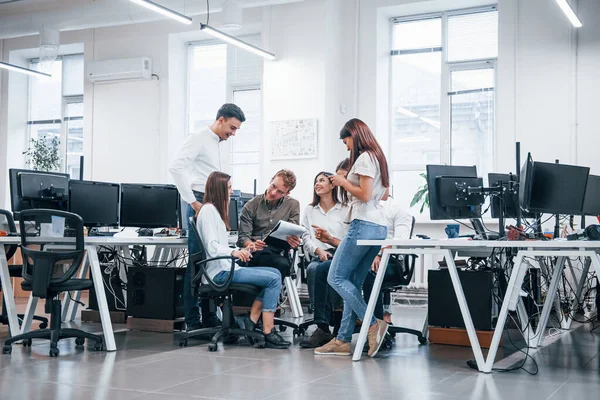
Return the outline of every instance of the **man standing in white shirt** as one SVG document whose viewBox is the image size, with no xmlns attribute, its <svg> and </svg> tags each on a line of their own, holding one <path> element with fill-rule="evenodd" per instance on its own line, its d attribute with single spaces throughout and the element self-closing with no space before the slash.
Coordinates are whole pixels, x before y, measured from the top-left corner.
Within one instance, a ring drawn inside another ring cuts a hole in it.
<svg viewBox="0 0 600 400">
<path fill-rule="evenodd" d="M 223 105 L 217 112 L 216 120 L 209 126 L 198 132 L 187 136 L 175 159 L 169 169 L 183 201 L 188 204 L 185 215 L 186 219 L 196 214 L 201 208 L 207 179 L 212 172 L 217 171 L 226 172 L 229 163 L 227 159 L 221 157 L 220 143 L 235 135 L 237 131 L 245 120 L 245 116 L 243 112 L 237 105 L 228 103 Z M 184 281 L 184 298 L 185 320 L 188 330 L 200 329 L 204 326 L 213 326 L 221 324 L 214 312 L 210 312 L 208 300 L 201 301 L 203 323 L 200 322 L 200 313 L 197 297 L 191 293 L 191 269 L 187 268 Z M 191 228 L 188 233 L 188 249 L 190 255 L 199 251 L 194 232 Z"/>
</svg>

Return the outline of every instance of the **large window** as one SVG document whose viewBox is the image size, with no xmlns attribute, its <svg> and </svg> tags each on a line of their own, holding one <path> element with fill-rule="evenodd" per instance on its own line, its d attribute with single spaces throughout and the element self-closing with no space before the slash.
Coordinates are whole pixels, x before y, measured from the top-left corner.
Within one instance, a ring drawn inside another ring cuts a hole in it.
<svg viewBox="0 0 600 400">
<path fill-rule="evenodd" d="M 262 96 L 261 92 L 262 76 L 262 58 L 229 45 L 211 42 L 200 43 L 191 43 L 188 55 L 189 59 L 188 112 L 188 133 L 193 133 L 203 129 L 214 121 L 218 109 L 223 103 L 230 102 L 237 104 L 244 112 L 246 119 L 241 128 L 229 141 L 231 171 L 233 179 L 233 188 L 251 194 L 254 189 L 254 180 L 260 178 L 260 152 L 262 125 Z M 249 36 L 242 40 L 259 45 L 260 36 Z"/>
<path fill-rule="evenodd" d="M 497 10 L 493 7 L 483 9 L 458 11 L 431 15 L 392 19 L 391 80 L 391 118 L 390 155 L 393 174 L 394 195 L 399 202 L 408 207 L 419 186 L 426 182 L 420 175 L 428 164 L 476 165 L 480 176 L 486 176 L 493 168 L 495 125 L 495 83 L 498 46 Z M 411 212 L 418 214 L 416 206 Z"/>
<path fill-rule="evenodd" d="M 83 156 L 83 97 L 84 75 L 83 55 L 79 54 L 59 57 L 52 65 L 50 72 L 53 78 L 43 79 L 35 77 L 30 78 L 29 113 L 28 121 L 29 131 L 29 137 L 33 139 L 50 141 L 54 138 L 59 139 L 62 165 L 61 170 L 71 174 L 71 178 L 78 179 L 80 171 L 80 156 Z M 39 70 L 39 60 L 30 60 L 30 69 Z"/>
</svg>

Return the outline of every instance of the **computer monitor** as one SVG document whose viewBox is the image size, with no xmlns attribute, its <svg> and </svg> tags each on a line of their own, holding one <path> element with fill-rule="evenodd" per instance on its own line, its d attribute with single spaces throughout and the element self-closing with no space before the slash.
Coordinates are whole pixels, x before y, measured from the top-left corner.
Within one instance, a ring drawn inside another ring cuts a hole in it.
<svg viewBox="0 0 600 400">
<path fill-rule="evenodd" d="M 517 175 L 512 174 L 490 173 L 488 176 L 488 183 L 489 187 L 499 187 L 501 182 L 505 189 L 502 195 L 498 194 L 491 197 L 491 218 L 499 218 L 502 207 L 504 205 L 505 216 L 503 217 L 516 219 L 519 205 L 519 195 L 518 191 L 519 187 Z M 535 214 L 522 211 L 520 215 L 524 218 L 535 218 Z"/>
<path fill-rule="evenodd" d="M 230 231 L 239 231 L 239 220 L 238 207 L 238 203 L 235 199 L 231 198 L 229 202 L 229 219 Z"/>
<path fill-rule="evenodd" d="M 82 217 L 85 226 L 90 227 L 115 227 L 119 225 L 119 205 L 120 191 L 119 184 L 102 182 L 75 180 L 71 180 L 69 186 L 69 211 Z"/>
<path fill-rule="evenodd" d="M 429 196 L 430 217 L 432 220 L 481 218 L 481 205 L 483 202 L 483 194 L 466 195 L 466 187 L 483 187 L 483 182 L 481 178 L 477 178 L 476 166 L 458 166 L 436 165 L 426 165 Z M 459 191 L 462 191 L 460 196 L 456 196 Z"/>
<path fill-rule="evenodd" d="M 16 218 L 20 211 L 39 208 L 54 209 L 66 211 L 68 208 L 68 194 L 69 174 L 54 172 L 48 172 L 20 169 L 9 169 L 9 179 L 11 202 L 11 208 Z"/>
<path fill-rule="evenodd" d="M 530 152 L 528 153 L 527 158 L 521 169 L 520 175 L 519 194 L 519 203 L 522 209 L 527 210 L 529 209 L 525 205 L 529 205 L 531 196 L 533 174 L 534 162 Z"/>
<path fill-rule="evenodd" d="M 583 206 L 589 172 L 589 168 L 562 164 L 538 162 L 534 162 L 532 168 L 528 161 L 526 168 L 526 181 L 523 186 L 525 191 L 523 199 L 522 207 L 529 212 L 559 214 L 569 214 L 580 215 L 583 211 Z"/>
<path fill-rule="evenodd" d="M 582 214 L 585 215 L 600 216 L 600 176 L 593 175 L 589 175 L 587 182 Z"/>
<path fill-rule="evenodd" d="M 120 211 L 120 226 L 127 227 L 154 228 L 164 228 L 169 227 L 174 228 L 178 227 L 180 206 L 179 194 L 175 186 L 171 185 L 131 184 L 121 184 Z"/>
</svg>

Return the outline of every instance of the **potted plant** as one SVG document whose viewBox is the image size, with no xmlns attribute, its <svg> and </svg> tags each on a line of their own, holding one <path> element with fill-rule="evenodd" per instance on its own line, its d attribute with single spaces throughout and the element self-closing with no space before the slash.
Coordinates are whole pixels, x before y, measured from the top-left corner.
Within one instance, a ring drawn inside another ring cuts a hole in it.
<svg viewBox="0 0 600 400">
<path fill-rule="evenodd" d="M 59 147 L 60 143 L 57 137 L 54 136 L 50 141 L 45 138 L 41 138 L 37 140 L 33 138 L 30 139 L 30 147 L 22 154 L 28 156 L 27 164 L 34 170 L 47 172 L 59 170 L 61 163 L 59 152 Z"/>
<path fill-rule="evenodd" d="M 410 204 L 411 208 L 416 205 L 421 204 L 420 211 L 418 212 L 423 213 L 425 207 L 429 207 L 429 195 L 427 179 L 427 174 L 425 173 L 418 174 L 425 179 L 425 183 L 419 187 L 412 200 Z"/>
</svg>

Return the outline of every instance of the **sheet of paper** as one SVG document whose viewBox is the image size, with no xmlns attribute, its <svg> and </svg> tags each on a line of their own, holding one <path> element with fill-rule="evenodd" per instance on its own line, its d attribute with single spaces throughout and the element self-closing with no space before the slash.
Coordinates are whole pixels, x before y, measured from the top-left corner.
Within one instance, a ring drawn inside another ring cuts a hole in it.
<svg viewBox="0 0 600 400">
<path fill-rule="evenodd" d="M 288 236 L 296 236 L 301 237 L 304 232 L 306 232 L 305 228 L 299 225 L 297 225 L 284 221 L 280 221 L 271 232 L 268 236 L 274 238 L 279 239 L 285 241 Z"/>
</svg>

